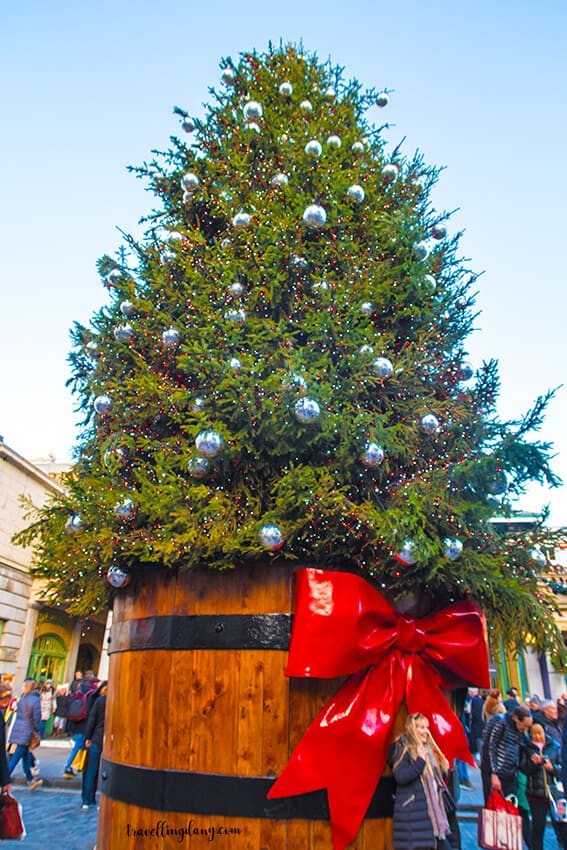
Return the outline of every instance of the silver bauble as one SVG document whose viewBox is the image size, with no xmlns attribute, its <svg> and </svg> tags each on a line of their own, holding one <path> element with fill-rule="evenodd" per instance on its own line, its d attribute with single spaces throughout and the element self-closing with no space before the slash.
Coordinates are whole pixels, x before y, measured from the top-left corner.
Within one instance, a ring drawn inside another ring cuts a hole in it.
<svg viewBox="0 0 567 850">
<path fill-rule="evenodd" d="M 305 147 L 305 153 L 309 156 L 316 157 L 320 157 L 322 153 L 322 146 L 318 140 L 310 140 Z"/>
<path fill-rule="evenodd" d="M 111 287 L 116 285 L 120 281 L 122 277 L 122 272 L 118 269 L 113 269 L 107 274 L 106 279 L 107 286 Z"/>
<path fill-rule="evenodd" d="M 232 222 L 232 226 L 235 228 L 244 228 L 248 227 L 251 221 L 251 215 L 245 212 L 239 212 L 233 217 Z"/>
<path fill-rule="evenodd" d="M 467 306 L 467 299 L 463 296 L 458 296 L 455 300 L 455 306 L 460 310 L 464 310 Z"/>
<path fill-rule="evenodd" d="M 393 365 L 389 359 L 384 357 L 378 357 L 372 364 L 372 370 L 374 374 L 382 380 L 389 378 L 393 372 Z"/>
<path fill-rule="evenodd" d="M 373 313 L 373 306 L 371 302 L 363 302 L 361 305 L 360 310 L 362 314 L 363 315 L 367 316 L 371 316 Z"/>
<path fill-rule="evenodd" d="M 206 403 L 205 399 L 201 397 L 197 397 L 194 401 L 192 405 L 192 412 L 197 415 L 201 413 L 205 407 Z"/>
<path fill-rule="evenodd" d="M 312 228 L 319 228 L 324 226 L 326 222 L 326 213 L 323 207 L 319 205 L 313 204 L 306 208 L 303 214 L 303 220 L 306 225 Z"/>
<path fill-rule="evenodd" d="M 222 70 L 221 77 L 221 81 L 226 85 L 234 85 L 236 78 L 235 72 L 232 68 L 228 67 Z"/>
<path fill-rule="evenodd" d="M 273 176 L 270 182 L 272 187 L 279 188 L 287 186 L 289 182 L 289 179 L 286 174 L 280 172 Z"/>
<path fill-rule="evenodd" d="M 208 459 L 205 457 L 200 456 L 198 457 L 194 457 L 189 460 L 187 467 L 189 473 L 193 478 L 200 479 L 204 478 L 208 474 L 210 466 Z"/>
<path fill-rule="evenodd" d="M 87 343 L 86 350 L 88 357 L 95 361 L 98 356 L 98 344 L 92 340 Z"/>
<path fill-rule="evenodd" d="M 259 125 L 255 122 L 249 122 L 244 125 L 244 129 L 254 134 L 259 134 L 261 133 L 261 129 Z"/>
<path fill-rule="evenodd" d="M 264 547 L 271 550 L 276 550 L 283 545 L 284 539 L 280 529 L 276 524 L 268 524 L 261 527 L 259 531 L 259 537 Z"/>
<path fill-rule="evenodd" d="M 238 372 L 241 370 L 242 366 L 241 362 L 238 358 L 234 357 L 230 359 L 228 364 L 230 367 L 234 372 Z"/>
<path fill-rule="evenodd" d="M 313 111 L 313 107 L 310 101 L 306 99 L 306 100 L 302 101 L 299 106 L 302 111 L 307 113 L 311 113 Z"/>
<path fill-rule="evenodd" d="M 294 406 L 294 413 L 296 418 L 303 424 L 311 424 L 317 421 L 320 415 L 320 408 L 318 403 L 313 399 L 303 397 L 296 402 Z"/>
<path fill-rule="evenodd" d="M 339 136 L 335 135 L 330 135 L 327 139 L 327 145 L 331 148 L 338 149 L 342 146 L 342 142 Z"/>
<path fill-rule="evenodd" d="M 468 381 L 472 378 L 474 373 L 474 369 L 472 365 L 469 361 L 461 360 L 458 365 L 457 377 L 459 381 Z"/>
<path fill-rule="evenodd" d="M 224 449 L 224 441 L 221 435 L 217 432 L 211 430 L 200 432 L 195 440 L 195 446 L 200 455 L 208 458 L 217 456 Z"/>
<path fill-rule="evenodd" d="M 79 514 L 72 514 L 67 520 L 64 527 L 65 531 L 68 535 L 72 536 L 78 533 L 82 530 L 83 526 L 83 521 Z"/>
<path fill-rule="evenodd" d="M 257 121 L 261 119 L 263 115 L 263 109 L 260 103 L 254 101 L 250 101 L 245 104 L 243 108 L 243 112 L 245 120 L 249 122 L 253 122 Z"/>
<path fill-rule="evenodd" d="M 417 561 L 417 557 L 416 548 L 414 542 L 410 540 L 406 540 L 399 551 L 395 556 L 397 561 L 405 565 L 414 565 Z"/>
<path fill-rule="evenodd" d="M 103 395 L 96 397 L 93 404 L 95 412 L 100 415 L 104 415 L 109 413 L 112 409 L 113 405 L 112 399 L 107 395 Z"/>
<path fill-rule="evenodd" d="M 394 182 L 398 178 L 399 172 L 398 166 L 392 163 L 390 163 L 385 165 L 382 169 L 382 177 L 383 181 L 389 183 Z"/>
<path fill-rule="evenodd" d="M 424 260 L 428 256 L 429 250 L 427 244 L 424 242 L 419 242 L 414 247 L 414 251 L 415 255 L 418 260 Z"/>
<path fill-rule="evenodd" d="M 171 349 L 175 348 L 179 345 L 181 337 L 179 331 L 172 327 L 171 327 L 162 332 L 162 340 L 163 344 L 166 348 Z"/>
<path fill-rule="evenodd" d="M 306 259 L 300 256 L 296 255 L 292 255 L 290 262 L 293 266 L 300 269 L 304 269 L 308 267 L 308 263 Z"/>
<path fill-rule="evenodd" d="M 181 124 L 183 130 L 188 133 L 193 133 L 196 127 L 194 120 L 189 116 L 185 116 L 182 121 Z"/>
<path fill-rule="evenodd" d="M 193 202 L 194 198 L 194 194 L 193 191 L 184 191 L 182 197 L 183 204 L 184 203 L 189 203 Z"/>
<path fill-rule="evenodd" d="M 533 560 L 541 567 L 545 567 L 547 563 L 547 559 L 545 553 L 540 549 L 536 547 L 529 550 L 529 554 L 532 560 Z"/>
<path fill-rule="evenodd" d="M 383 448 L 378 444 L 374 442 L 368 442 L 365 446 L 361 458 L 364 465 L 369 468 L 375 468 L 379 466 L 383 463 L 385 455 Z"/>
<path fill-rule="evenodd" d="M 323 291 L 323 292 L 327 291 L 331 288 L 330 287 L 327 281 L 323 280 L 319 281 L 318 281 L 313 284 L 313 290 L 316 291 Z"/>
<path fill-rule="evenodd" d="M 112 587 L 116 589 L 121 589 L 127 586 L 131 580 L 131 575 L 116 567 L 110 567 L 107 571 L 106 576 L 107 580 Z"/>
<path fill-rule="evenodd" d="M 128 324 L 120 325 L 114 328 L 113 334 L 116 341 L 126 343 L 131 341 L 134 333 L 132 325 Z"/>
<path fill-rule="evenodd" d="M 377 96 L 376 101 L 376 105 L 381 108 L 382 108 L 386 107 L 389 103 L 389 98 L 387 94 L 388 93 L 382 92 Z"/>
<path fill-rule="evenodd" d="M 132 302 L 126 300 L 121 303 L 119 308 L 122 315 L 127 318 L 131 318 L 135 313 L 136 309 Z"/>
<path fill-rule="evenodd" d="M 237 326 L 242 326 L 246 321 L 247 315 L 245 310 L 241 309 L 230 309 L 225 312 L 225 319 Z"/>
<path fill-rule="evenodd" d="M 431 229 L 431 236 L 437 240 L 441 240 L 445 238 L 447 234 L 447 228 L 445 224 L 440 222 L 433 225 Z"/>
<path fill-rule="evenodd" d="M 297 373 L 291 373 L 282 379 L 282 385 L 285 389 L 289 389 L 298 390 L 301 392 L 305 392 L 307 389 L 307 383 L 304 377 Z"/>
<path fill-rule="evenodd" d="M 461 541 L 457 538 L 447 538 L 443 541 L 444 543 L 444 554 L 445 558 L 452 561 L 457 559 L 461 554 L 463 549 L 463 545 Z"/>
<path fill-rule="evenodd" d="M 167 263 L 173 262 L 178 258 L 175 252 L 168 248 L 162 252 L 161 257 L 162 262 Z"/>
<path fill-rule="evenodd" d="M 187 192 L 191 193 L 195 191 L 198 187 L 200 185 L 200 181 L 197 175 L 191 172 L 186 172 L 181 179 L 181 185 L 183 189 Z"/>
<path fill-rule="evenodd" d="M 291 83 L 287 81 L 285 81 L 280 84 L 279 88 L 279 92 L 281 96 L 286 97 L 290 97 L 293 93 L 293 87 Z"/>
<path fill-rule="evenodd" d="M 226 238 L 221 241 L 220 246 L 221 248 L 225 250 L 230 247 L 231 243 L 229 239 L 227 238 Z"/>
<path fill-rule="evenodd" d="M 359 155 L 360 154 L 364 153 L 364 144 L 360 141 L 356 141 L 352 144 L 351 149 L 354 153 Z"/>
<path fill-rule="evenodd" d="M 121 521 L 125 522 L 129 522 L 135 519 L 137 512 L 136 504 L 129 498 L 125 498 L 123 501 L 119 502 L 115 505 L 114 512 L 115 516 Z"/>
<path fill-rule="evenodd" d="M 106 449 L 102 458 L 104 466 L 108 469 L 112 469 L 113 467 L 117 467 L 125 466 L 129 458 L 128 450 L 123 446 L 115 446 Z"/>
<path fill-rule="evenodd" d="M 371 345 L 365 344 L 359 348 L 359 354 L 363 356 L 370 356 L 374 353 L 374 349 Z"/>
<path fill-rule="evenodd" d="M 427 289 L 430 293 L 435 293 L 437 284 L 435 279 L 432 275 L 428 274 L 424 278 L 424 284 Z"/>
<path fill-rule="evenodd" d="M 358 184 L 352 184 L 347 190 L 347 196 L 353 201 L 358 204 L 363 203 L 365 196 L 365 192 L 362 186 Z"/>
<path fill-rule="evenodd" d="M 332 100 L 336 98 L 336 91 L 334 87 L 330 86 L 324 91 L 324 95 L 326 99 Z"/>
<path fill-rule="evenodd" d="M 241 282 L 237 281 L 231 284 L 228 288 L 230 295 L 234 297 L 239 297 L 243 295 L 245 288 Z"/>
<path fill-rule="evenodd" d="M 425 414 L 421 419 L 421 427 L 424 432 L 428 434 L 434 434 L 440 431 L 440 424 L 438 418 L 433 414 Z"/>
</svg>

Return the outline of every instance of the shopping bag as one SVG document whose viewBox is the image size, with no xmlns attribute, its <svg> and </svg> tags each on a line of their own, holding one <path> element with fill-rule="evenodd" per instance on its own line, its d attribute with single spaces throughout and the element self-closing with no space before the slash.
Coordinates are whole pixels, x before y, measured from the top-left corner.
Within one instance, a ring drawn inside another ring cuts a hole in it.
<svg viewBox="0 0 567 850">
<path fill-rule="evenodd" d="M 26 834 L 22 813 L 22 808 L 18 801 L 7 792 L 3 792 L 0 796 L 0 839 L 8 839 L 15 840 L 24 838 Z"/>
<path fill-rule="evenodd" d="M 499 792 L 493 791 L 487 801 L 486 806 L 480 811 L 478 823 L 478 845 L 486 850 L 522 850 L 523 846 L 522 835 L 522 821 L 517 808 L 513 801 L 505 799 Z"/>
<path fill-rule="evenodd" d="M 78 751 L 73 760 L 71 766 L 74 769 L 78 772 L 82 771 L 84 769 L 87 752 L 87 748 L 83 748 Z"/>
</svg>

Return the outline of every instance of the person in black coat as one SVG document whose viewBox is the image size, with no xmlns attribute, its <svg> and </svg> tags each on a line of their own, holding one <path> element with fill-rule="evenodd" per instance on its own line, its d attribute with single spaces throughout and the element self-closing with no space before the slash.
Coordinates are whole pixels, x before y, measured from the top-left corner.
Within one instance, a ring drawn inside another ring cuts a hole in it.
<svg viewBox="0 0 567 850">
<path fill-rule="evenodd" d="M 390 760 L 396 785 L 393 818 L 394 850 L 445 850 L 450 847 L 447 841 L 449 826 L 442 795 L 447 791 L 442 775 L 449 769 L 447 761 L 429 732 L 429 722 L 423 714 L 408 715 L 404 732 L 390 748 Z"/>
<path fill-rule="evenodd" d="M 0 683 L 0 787 L 2 792 L 10 792 L 11 788 L 6 751 L 6 742 L 5 713 L 10 703 L 13 693 L 11 686 L 7 683 Z"/>
<path fill-rule="evenodd" d="M 545 729 L 539 724 L 533 724 L 530 730 L 530 740 L 523 746 L 520 757 L 520 770 L 527 776 L 526 793 L 532 817 L 531 842 L 531 850 L 543 850 L 543 843 L 546 819 L 549 808 L 549 790 L 555 786 L 557 780 L 561 778 L 561 755 L 559 745 L 553 740 L 546 740 Z M 559 832 L 558 838 L 565 847 L 563 831 Z"/>
<path fill-rule="evenodd" d="M 104 681 L 99 686 L 95 695 L 94 700 L 87 719 L 85 746 L 88 752 L 86 765 L 83 771 L 82 788 L 82 808 L 87 809 L 92 806 L 96 805 L 96 792 L 99 768 L 103 745 L 107 687 L 108 683 Z"/>
</svg>

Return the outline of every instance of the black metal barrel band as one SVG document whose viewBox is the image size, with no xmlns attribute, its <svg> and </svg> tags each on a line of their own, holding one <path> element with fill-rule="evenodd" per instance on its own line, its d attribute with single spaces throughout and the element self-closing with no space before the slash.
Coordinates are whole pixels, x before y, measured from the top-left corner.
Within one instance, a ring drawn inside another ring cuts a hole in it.
<svg viewBox="0 0 567 850">
<path fill-rule="evenodd" d="M 262 614 L 168 615 L 147 617 L 113 622 L 108 642 L 108 653 L 158 649 L 175 650 L 208 649 L 214 650 L 231 649 L 264 649 L 287 650 L 289 646 L 292 616 L 288 613 Z"/>
<path fill-rule="evenodd" d="M 140 767 L 114 762 L 103 758 L 101 765 L 101 791 L 109 798 L 130 805 L 155 811 L 232 817 L 286 819 L 329 820 L 329 812 L 326 790 L 321 790 L 282 799 L 268 800 L 266 796 L 276 779 L 268 777 L 249 777 Z M 381 777 L 366 816 L 375 819 L 392 817 L 394 784 L 392 777 Z"/>
</svg>

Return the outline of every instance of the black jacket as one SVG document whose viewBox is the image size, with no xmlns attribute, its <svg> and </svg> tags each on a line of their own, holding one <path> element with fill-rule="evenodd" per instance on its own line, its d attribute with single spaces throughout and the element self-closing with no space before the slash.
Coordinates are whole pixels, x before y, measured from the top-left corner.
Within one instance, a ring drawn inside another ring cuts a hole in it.
<svg viewBox="0 0 567 850">
<path fill-rule="evenodd" d="M 102 748 L 104 731 L 104 727 L 106 700 L 106 695 L 102 695 L 96 699 L 88 715 L 86 730 L 86 739 L 97 744 Z"/>
<path fill-rule="evenodd" d="M 398 742 L 390 750 L 389 760 L 393 768 L 393 773 L 396 784 L 393 819 L 394 847 L 398 850 L 417 850 L 417 848 L 434 848 L 436 844 L 432 824 L 429 816 L 424 788 L 421 779 L 426 764 L 424 760 L 419 758 L 412 760 L 409 753 L 405 753 L 400 762 L 396 765 L 403 745 Z"/>
<path fill-rule="evenodd" d="M 526 739 L 525 733 L 518 730 L 511 715 L 503 717 L 497 715 L 489 721 L 485 729 L 484 736 L 482 754 L 483 767 L 486 772 L 495 773 L 500 778 L 508 779 L 514 777 L 517 771 L 519 762 L 520 748 Z"/>
<path fill-rule="evenodd" d="M 533 742 L 529 741 L 521 748 L 519 769 L 527 775 L 526 792 L 527 798 L 546 798 L 546 784 L 552 786 L 561 775 L 561 756 L 560 749 L 553 741 L 546 743 L 541 754 L 550 760 L 553 766 L 553 771 L 546 771 L 542 764 L 536 764 L 531 759 L 532 755 L 541 753 L 539 749 Z"/>
</svg>

